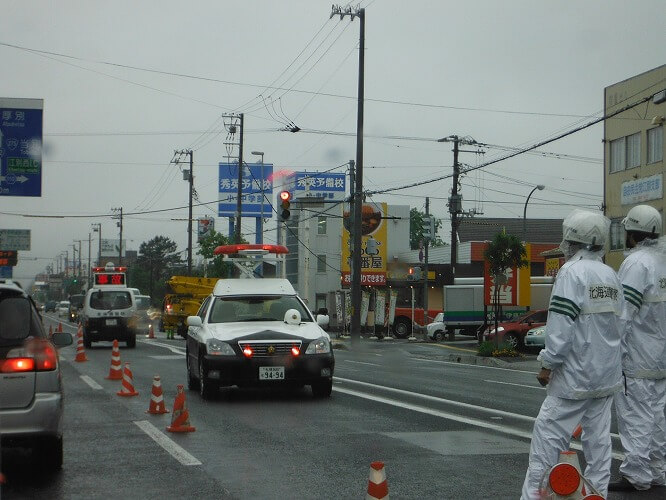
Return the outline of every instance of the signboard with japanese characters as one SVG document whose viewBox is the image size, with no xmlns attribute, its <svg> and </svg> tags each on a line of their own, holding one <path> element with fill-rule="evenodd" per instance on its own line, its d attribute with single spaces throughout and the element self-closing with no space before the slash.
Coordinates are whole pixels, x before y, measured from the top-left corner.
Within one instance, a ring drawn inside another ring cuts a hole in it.
<svg viewBox="0 0 666 500">
<path fill-rule="evenodd" d="M 361 286 L 386 286 L 387 246 L 387 203 L 365 203 L 362 208 L 362 217 L 361 230 L 362 234 L 361 263 Z M 349 206 L 345 206 L 343 210 L 342 251 L 341 265 L 343 286 L 349 286 L 351 282 L 351 239 L 349 230 L 353 223 L 353 217 L 349 210 Z"/>
<path fill-rule="evenodd" d="M 200 242 L 202 238 L 204 238 L 210 234 L 214 231 L 214 219 L 211 217 L 205 218 L 198 219 L 197 224 L 197 242 Z"/>
<path fill-rule="evenodd" d="M 621 188 L 621 205 L 629 205 L 651 200 L 659 199 L 663 198 L 663 174 L 656 174 L 651 176 L 622 183 Z"/>
<path fill-rule="evenodd" d="M 489 306 L 494 305 L 496 287 L 499 287 L 499 305 L 504 306 L 531 306 L 530 266 L 519 268 L 514 267 L 506 269 L 504 277 L 500 279 L 501 283 L 496 283 L 495 277 L 491 276 L 489 272 L 489 265 L 487 261 L 484 264 L 484 305 Z"/>
<path fill-rule="evenodd" d="M 100 253 L 101 257 L 119 257 L 119 239 L 102 239 Z M 122 251 L 122 256 L 125 256 L 126 244 L 126 240 L 123 240 Z"/>
<path fill-rule="evenodd" d="M 242 172 L 241 197 L 241 217 L 257 217 L 272 218 L 273 212 L 272 202 L 273 188 L 273 164 L 255 163 L 251 164 L 245 163 Z M 220 163 L 218 187 L 219 196 L 218 217 L 236 217 L 238 189 L 238 167 L 237 163 Z"/>
<path fill-rule="evenodd" d="M 343 201 L 345 197 L 346 187 L 346 174 L 341 173 L 299 172 L 293 172 L 286 177 L 285 182 L 285 189 L 291 192 L 294 200 L 298 201 L 299 199 L 310 198 L 332 201 Z"/>
<path fill-rule="evenodd" d="M 41 196 L 42 170 L 42 143 L 43 99 L 0 98 L 0 196 L 24 196 L 37 197 Z"/>
<path fill-rule="evenodd" d="M 31 248 L 31 231 L 22 229 L 0 229 L 0 250 L 22 250 L 29 251 Z"/>
</svg>

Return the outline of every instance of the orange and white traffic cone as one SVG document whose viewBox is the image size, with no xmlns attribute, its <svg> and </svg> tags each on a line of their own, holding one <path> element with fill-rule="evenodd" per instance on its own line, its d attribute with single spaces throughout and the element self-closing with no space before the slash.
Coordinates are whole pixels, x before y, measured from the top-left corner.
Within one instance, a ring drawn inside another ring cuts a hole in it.
<svg viewBox="0 0 666 500">
<path fill-rule="evenodd" d="M 171 425 L 166 428 L 167 431 L 172 432 L 192 432 L 196 430 L 194 427 L 190 426 L 189 417 L 189 413 L 185 404 L 185 399 L 184 388 L 182 384 L 178 384 L 177 387 L 177 394 L 174 403 Z"/>
<path fill-rule="evenodd" d="M 77 333 L 77 345 L 75 361 L 78 362 L 84 362 L 88 361 L 85 351 L 83 340 L 83 334 L 82 327 L 79 323 L 79 327 Z"/>
<path fill-rule="evenodd" d="M 63 332 L 62 323 L 60 322 L 58 323 L 57 332 L 61 333 Z"/>
<path fill-rule="evenodd" d="M 114 339 L 113 343 L 111 360 L 111 364 L 109 374 L 105 379 L 114 380 L 122 380 L 123 377 L 122 372 L 122 366 L 120 356 L 118 341 Z"/>
<path fill-rule="evenodd" d="M 133 378 L 129 363 L 125 361 L 123 375 L 122 386 L 121 391 L 117 392 L 117 395 L 125 397 L 136 396 L 140 394 L 134 389 L 133 382 Z"/>
<path fill-rule="evenodd" d="M 165 406 L 161 385 L 160 376 L 158 375 L 154 375 L 151 397 L 149 408 L 146 413 L 153 414 L 163 414 L 169 412 Z"/>
<path fill-rule="evenodd" d="M 379 461 L 370 463 L 370 468 L 366 500 L 385 499 L 389 499 L 388 485 L 384 468 L 384 463 Z"/>
<path fill-rule="evenodd" d="M 149 326 L 148 334 L 146 337 L 149 339 L 153 339 L 155 338 L 153 325 L 151 323 Z"/>
</svg>

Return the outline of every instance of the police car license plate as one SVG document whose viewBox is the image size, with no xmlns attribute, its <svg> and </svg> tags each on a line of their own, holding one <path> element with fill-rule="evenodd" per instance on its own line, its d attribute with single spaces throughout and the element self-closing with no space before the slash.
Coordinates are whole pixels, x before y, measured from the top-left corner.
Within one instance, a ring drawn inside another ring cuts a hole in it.
<svg viewBox="0 0 666 500">
<path fill-rule="evenodd" d="M 284 367 L 280 366 L 269 366 L 267 367 L 259 367 L 259 380 L 284 380 L 285 376 L 284 371 Z"/>
<path fill-rule="evenodd" d="M 107 319 L 105 323 L 107 327 L 108 326 L 116 326 L 117 324 L 117 320 L 115 319 Z"/>
</svg>

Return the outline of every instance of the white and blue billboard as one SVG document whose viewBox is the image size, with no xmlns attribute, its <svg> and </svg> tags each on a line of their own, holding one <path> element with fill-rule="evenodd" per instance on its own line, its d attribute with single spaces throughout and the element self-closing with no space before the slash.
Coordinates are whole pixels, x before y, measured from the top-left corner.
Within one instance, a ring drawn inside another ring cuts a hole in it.
<svg viewBox="0 0 666 500">
<path fill-rule="evenodd" d="M 272 218 L 273 210 L 271 203 L 273 192 L 273 164 L 265 163 L 244 163 L 242 174 L 242 217 L 257 217 Z M 218 217 L 236 217 L 238 182 L 238 162 L 234 163 L 219 163 L 219 177 L 218 190 L 219 194 Z"/>
<path fill-rule="evenodd" d="M 42 167 L 42 135 L 43 113 L 43 100 L 36 99 L 0 98 L 0 196 L 24 196 L 41 197 Z"/>
<path fill-rule="evenodd" d="M 285 188 L 291 192 L 294 200 L 305 198 L 319 198 L 331 201 L 344 201 L 346 189 L 346 173 L 316 172 L 305 172 L 294 172 L 287 176 L 285 184 Z"/>
</svg>

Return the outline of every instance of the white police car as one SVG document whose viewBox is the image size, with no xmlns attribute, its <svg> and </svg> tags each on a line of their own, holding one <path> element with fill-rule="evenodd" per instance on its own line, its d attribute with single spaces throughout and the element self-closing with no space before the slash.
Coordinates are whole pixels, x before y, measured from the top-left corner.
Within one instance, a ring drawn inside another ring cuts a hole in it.
<svg viewBox="0 0 666 500">
<path fill-rule="evenodd" d="M 188 332 L 186 340 L 186 364 L 189 389 L 198 389 L 203 400 L 214 396 L 220 387 L 231 386 L 311 386 L 314 397 L 329 397 L 332 389 L 332 380 L 335 363 L 329 336 L 322 328 L 327 322 L 327 318 L 321 315 L 316 320 L 296 293 L 290 282 L 285 279 L 222 279 L 217 282 L 211 295 L 204 300 L 197 315 L 187 317 Z"/>
</svg>

